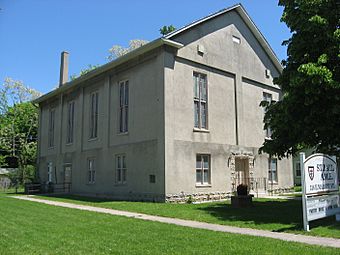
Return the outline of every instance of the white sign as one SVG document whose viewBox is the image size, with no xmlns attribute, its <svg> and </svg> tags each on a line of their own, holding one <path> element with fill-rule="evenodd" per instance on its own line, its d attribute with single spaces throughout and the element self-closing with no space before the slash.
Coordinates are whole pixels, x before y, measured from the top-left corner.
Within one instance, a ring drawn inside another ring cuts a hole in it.
<svg viewBox="0 0 340 255">
<path fill-rule="evenodd" d="M 325 195 L 327 196 L 322 196 L 307 198 L 306 202 L 307 216 L 308 221 L 310 221 L 325 217 L 334 215 L 335 214 L 340 213 L 340 196 L 338 195 Z"/>
<path fill-rule="evenodd" d="M 338 184 L 337 167 L 335 158 L 332 158 L 326 155 L 320 154 L 313 154 L 304 161 L 304 172 L 306 189 L 305 191 L 307 195 L 312 194 L 329 192 L 334 191 L 338 191 L 339 187 Z"/>
<path fill-rule="evenodd" d="M 304 153 L 300 153 L 300 163 L 303 167 L 302 172 L 302 184 L 303 192 L 302 197 L 304 231 L 309 231 L 309 221 L 333 215 L 340 213 L 340 203 L 339 194 L 334 193 L 339 191 L 339 187 L 337 171 L 336 158 L 321 154 L 314 154 L 306 159 Z"/>
</svg>

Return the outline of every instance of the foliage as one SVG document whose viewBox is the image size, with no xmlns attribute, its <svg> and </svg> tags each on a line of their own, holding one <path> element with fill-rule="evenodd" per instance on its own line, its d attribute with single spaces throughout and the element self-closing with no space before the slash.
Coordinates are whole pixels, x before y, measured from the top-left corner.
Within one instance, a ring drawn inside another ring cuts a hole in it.
<svg viewBox="0 0 340 255">
<path fill-rule="evenodd" d="M 25 85 L 24 85 L 22 81 L 14 80 L 11 78 L 6 77 L 4 82 L 0 88 L 0 115 L 1 115 L 7 112 L 9 106 L 13 105 L 14 104 L 19 104 L 21 103 L 30 101 L 35 99 L 42 95 L 41 93 Z"/>
<path fill-rule="evenodd" d="M 244 184 L 241 184 L 237 186 L 237 195 L 240 196 L 247 196 L 248 194 L 248 186 Z"/>
<path fill-rule="evenodd" d="M 136 49 L 148 43 L 149 42 L 145 40 L 135 39 L 134 40 L 130 40 L 129 45 L 130 46 L 126 48 L 120 45 L 113 45 L 109 50 L 109 56 L 106 58 L 110 61 L 111 61 L 124 55 L 130 52 L 131 51 Z"/>
<path fill-rule="evenodd" d="M 101 65 L 93 65 L 89 64 L 86 68 L 82 69 L 81 70 L 79 74 L 77 75 L 78 74 L 74 74 L 70 76 L 70 80 L 72 81 L 80 77 L 81 76 L 86 74 L 95 69 L 99 67 Z"/>
<path fill-rule="evenodd" d="M 294 154 L 302 147 L 316 148 L 316 151 L 340 156 L 340 25 L 340 7 L 337 0 L 280 0 L 278 4 L 285 8 L 281 19 L 291 30 L 292 34 L 291 38 L 282 43 L 288 46 L 287 55 L 287 60 L 283 61 L 284 69 L 280 77 L 273 81 L 282 88 L 282 98 L 279 102 L 268 104 L 262 101 L 261 105 L 268 107 L 264 120 L 266 129 L 269 125 L 273 132 L 271 140 L 266 140 L 261 150 L 270 154 L 282 157 Z"/>
<path fill-rule="evenodd" d="M 35 168 L 37 145 L 38 115 L 38 109 L 29 101 L 38 97 L 40 93 L 25 86 L 22 82 L 7 78 L 0 92 L 0 96 L 6 100 L 1 102 L 2 111 L 0 115 L 0 147 L 2 151 L 2 159 L 10 157 L 17 159 L 18 165 L 18 170 L 9 176 L 15 184 L 20 184 L 20 185 L 33 180 L 35 175 Z M 0 166 L 4 166 L 6 163 L 3 159 Z"/>
<path fill-rule="evenodd" d="M 176 28 L 172 25 L 168 26 L 163 26 L 160 30 L 159 28 L 160 33 L 164 36 L 176 30 Z"/>
</svg>

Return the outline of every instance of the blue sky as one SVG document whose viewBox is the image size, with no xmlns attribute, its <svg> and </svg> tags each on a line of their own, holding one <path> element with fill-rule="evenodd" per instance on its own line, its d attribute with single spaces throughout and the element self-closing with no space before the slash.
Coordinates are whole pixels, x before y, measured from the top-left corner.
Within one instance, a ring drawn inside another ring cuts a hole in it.
<svg viewBox="0 0 340 255">
<path fill-rule="evenodd" d="M 58 83 L 61 51 L 66 50 L 70 53 L 69 74 L 77 73 L 89 64 L 105 64 L 109 49 L 114 45 L 120 45 L 127 46 L 130 39 L 142 39 L 150 41 L 160 37 L 159 28 L 163 26 L 172 24 L 178 28 L 209 14 L 237 3 L 241 3 L 274 50 L 280 60 L 286 58 L 286 48 L 281 45 L 282 41 L 290 37 L 289 31 L 285 24 L 280 22 L 283 8 L 278 6 L 276 0 L 250 0 L 246 1 L 216 0 L 173 0 L 169 1 L 143 0 L 35 0 L 28 1 L 21 0 L 0 0 L 0 85 L 7 76 L 22 81 L 27 85 L 44 93 L 53 89 Z"/>
</svg>

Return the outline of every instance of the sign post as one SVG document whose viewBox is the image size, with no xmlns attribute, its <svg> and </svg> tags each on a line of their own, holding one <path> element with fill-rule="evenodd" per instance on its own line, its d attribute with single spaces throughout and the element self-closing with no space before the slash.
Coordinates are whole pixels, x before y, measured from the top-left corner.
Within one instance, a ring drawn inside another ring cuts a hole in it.
<svg viewBox="0 0 340 255">
<path fill-rule="evenodd" d="M 300 153 L 300 163 L 302 167 L 302 192 L 303 220 L 304 230 L 309 232 L 309 221 L 310 221 L 330 216 L 340 213 L 340 203 L 339 186 L 337 170 L 336 158 L 321 154 L 314 154 L 305 159 L 305 153 Z"/>
</svg>

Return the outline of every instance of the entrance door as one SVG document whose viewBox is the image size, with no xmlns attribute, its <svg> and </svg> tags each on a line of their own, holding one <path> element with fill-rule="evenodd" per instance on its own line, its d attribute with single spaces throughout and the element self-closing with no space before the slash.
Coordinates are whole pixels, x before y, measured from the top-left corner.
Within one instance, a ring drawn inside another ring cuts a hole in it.
<svg viewBox="0 0 340 255">
<path fill-rule="evenodd" d="M 235 160 L 235 167 L 236 181 L 236 185 L 243 184 L 245 184 L 249 186 L 250 182 L 249 177 L 249 159 L 247 158 L 240 158 L 236 157 Z"/>
<path fill-rule="evenodd" d="M 72 165 L 70 164 L 66 164 L 64 167 L 64 183 L 71 183 L 72 181 Z"/>
</svg>

